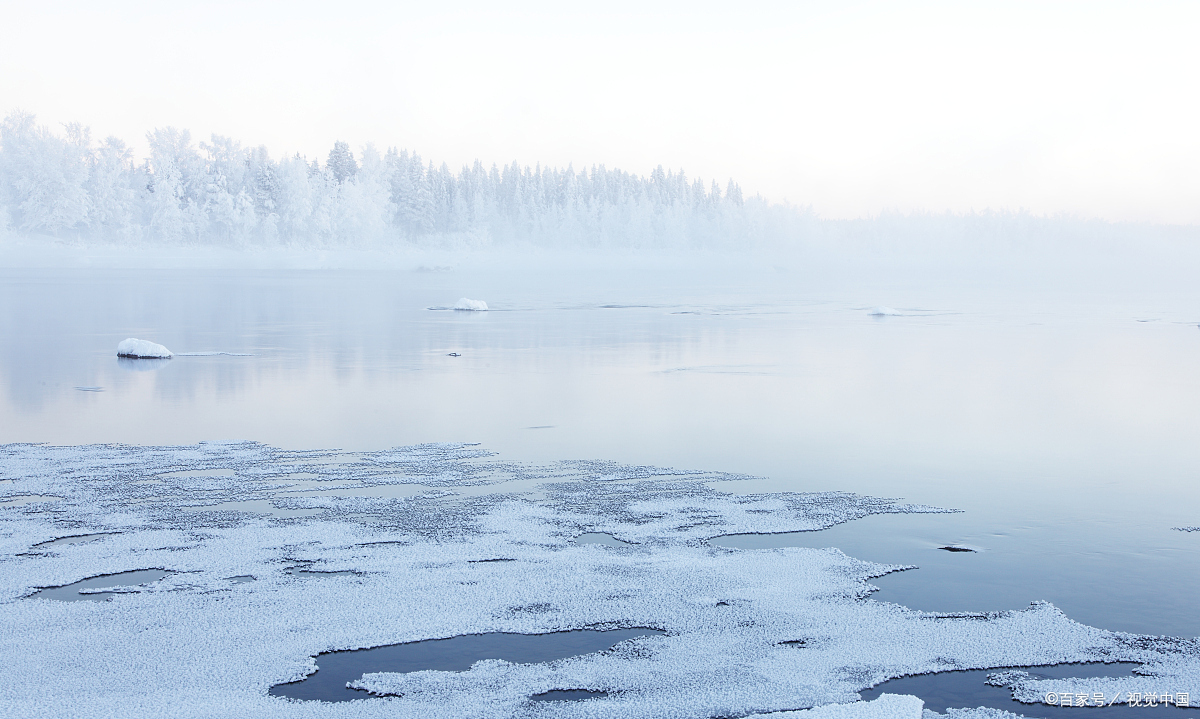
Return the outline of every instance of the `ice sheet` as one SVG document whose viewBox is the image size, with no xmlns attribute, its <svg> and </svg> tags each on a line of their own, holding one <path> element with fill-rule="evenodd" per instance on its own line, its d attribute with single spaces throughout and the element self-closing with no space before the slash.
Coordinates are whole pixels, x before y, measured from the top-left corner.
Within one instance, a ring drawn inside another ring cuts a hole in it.
<svg viewBox="0 0 1200 719">
<path fill-rule="evenodd" d="M 0 653 L 10 659 L 0 711 L 4 716 L 475 717 L 703 717 L 764 713 L 856 702 L 859 690 L 897 676 L 941 670 L 1103 660 L 1141 661 L 1151 672 L 1196 672 L 1197 647 L 1181 640 L 1114 633 L 1077 624 L 1048 603 L 1000 613 L 938 615 L 870 600 L 870 579 L 901 567 L 859 561 L 833 549 L 787 548 L 745 551 L 708 547 L 705 538 L 737 531 L 788 531 L 825 526 L 874 513 L 930 511 L 891 500 L 839 493 L 739 496 L 711 489 L 704 483 L 738 476 L 588 461 L 535 466 L 501 461 L 472 445 L 439 444 L 360 453 L 349 463 L 330 451 L 290 451 L 244 441 L 177 447 L 7 445 L 0 448 L 0 470 L 15 492 L 61 495 L 56 504 L 0 508 Z M 365 675 L 360 685 L 388 698 L 329 705 L 268 697 L 268 687 L 312 673 L 319 652 L 489 632 L 538 632 L 636 626 L 658 628 L 667 633 L 623 644 L 612 651 L 541 664 L 482 661 L 467 671 Z M 327 497 L 275 499 L 322 510 L 313 516 L 268 518 L 244 512 L 195 511 L 195 507 L 268 499 L 279 478 L 314 472 L 361 485 L 420 484 L 449 492 L 415 497 Z M 173 572 L 160 581 L 106 602 L 58 602 L 30 597 L 38 586 L 63 586 L 87 577 L 150 568 Z M 583 702 L 530 702 L 529 695 L 558 689 L 592 689 L 609 695 Z M 119 532 L 103 540 L 30 553 L 29 547 L 67 534 Z M 572 542 L 583 531 L 604 532 L 634 545 L 620 549 Z M 509 481 L 524 486 L 541 479 L 540 501 L 505 489 Z M 316 580 L 295 576 L 296 566 L 333 574 Z M 454 495 L 455 486 L 495 488 L 488 494 Z M 376 524 L 357 521 L 369 510 Z"/>
<path fill-rule="evenodd" d="M 882 694 L 874 701 L 827 705 L 807 710 L 754 715 L 745 719 L 823 719 L 922 719 L 923 703 L 919 698 L 905 695 Z"/>
</svg>

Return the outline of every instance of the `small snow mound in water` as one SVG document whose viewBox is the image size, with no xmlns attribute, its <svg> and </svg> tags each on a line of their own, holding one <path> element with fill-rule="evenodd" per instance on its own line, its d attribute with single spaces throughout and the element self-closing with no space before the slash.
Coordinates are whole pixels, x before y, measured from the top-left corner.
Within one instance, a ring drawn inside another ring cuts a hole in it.
<svg viewBox="0 0 1200 719">
<path fill-rule="evenodd" d="M 459 300 L 454 307 L 455 310 L 480 311 L 487 311 L 488 307 L 485 301 L 466 298 L 464 297 Z"/>
<path fill-rule="evenodd" d="M 128 338 L 119 343 L 117 350 L 118 357 L 167 359 L 173 356 L 172 352 L 163 346 L 149 341 L 132 338 Z"/>
<path fill-rule="evenodd" d="M 874 316 L 898 316 L 902 314 L 895 309 L 884 306 L 878 306 L 871 309 L 867 314 Z"/>
</svg>

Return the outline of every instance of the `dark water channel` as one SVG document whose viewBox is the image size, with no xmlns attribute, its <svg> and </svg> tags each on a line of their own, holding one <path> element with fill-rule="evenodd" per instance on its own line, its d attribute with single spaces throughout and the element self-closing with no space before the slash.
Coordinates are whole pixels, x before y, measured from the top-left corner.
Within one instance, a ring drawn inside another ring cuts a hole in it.
<svg viewBox="0 0 1200 719">
<path fill-rule="evenodd" d="M 1080 717 L 1110 719 L 1150 719 L 1164 713 L 1167 717 L 1199 717 L 1200 709 L 1185 709 L 1161 705 L 1150 707 L 1115 703 L 1110 706 L 1076 707 L 1056 706 L 1042 703 L 1026 704 L 1013 700 L 1010 688 L 1006 686 L 997 687 L 987 684 L 988 675 L 1011 669 L 1023 670 L 1035 678 L 1104 677 L 1127 677 L 1138 664 L 1134 663 L 1075 663 L 1035 667 L 1011 667 L 981 670 L 943 672 L 897 678 L 860 692 L 864 700 L 873 700 L 883 693 L 914 695 L 925 701 L 925 708 L 941 713 L 950 708 L 964 708 L 991 707 L 1030 717 L 1053 719 Z"/>
<path fill-rule="evenodd" d="M 107 532 L 103 533 L 97 533 L 66 536 L 32 545 L 31 549 L 38 550 L 44 550 L 52 547 L 65 546 L 86 543 L 94 541 L 117 534 L 113 532 Z"/>
<path fill-rule="evenodd" d="M 127 592 L 103 591 L 95 591 L 112 588 L 143 585 L 158 581 L 172 573 L 168 571 L 159 569 L 144 569 L 97 576 L 59 587 L 44 588 L 33 594 L 28 598 L 42 598 L 63 601 L 105 601 L 117 594 Z M 91 590 L 83 594 L 82 590 Z"/>
<path fill-rule="evenodd" d="M 468 670 L 476 662 L 487 659 L 498 659 L 516 663 L 541 663 L 606 650 L 623 641 L 665 633 L 657 629 L 633 628 L 617 630 L 579 630 L 538 634 L 500 633 L 476 634 L 382 646 L 363 649 L 322 653 L 317 656 L 318 671 L 302 680 L 271 687 L 269 694 L 297 699 L 335 702 L 371 698 L 368 692 L 346 687 L 347 683 L 361 678 L 364 674 L 380 672 L 401 673 L 430 670 L 459 672 Z M 557 690 L 532 697 L 540 701 L 580 700 L 598 695 L 584 690 Z"/>
<path fill-rule="evenodd" d="M 607 533 L 590 532 L 579 535 L 575 540 L 576 544 L 582 545 L 591 544 L 614 547 L 628 547 L 635 546 L 631 543 L 620 540 Z"/>
<path fill-rule="evenodd" d="M 607 692 L 586 690 L 552 690 L 550 691 L 533 695 L 529 698 L 534 701 L 581 701 L 593 698 L 603 698 L 609 695 Z"/>
</svg>

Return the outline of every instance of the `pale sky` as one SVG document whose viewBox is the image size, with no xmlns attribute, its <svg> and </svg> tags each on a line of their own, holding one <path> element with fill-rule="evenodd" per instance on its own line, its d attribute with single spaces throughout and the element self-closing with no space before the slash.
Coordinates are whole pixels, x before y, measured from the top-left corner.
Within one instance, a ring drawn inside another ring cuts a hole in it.
<svg viewBox="0 0 1200 719">
<path fill-rule="evenodd" d="M 472 161 L 583 166 L 602 164 L 644 174 L 659 164 L 710 180 L 735 178 L 747 193 L 804 205 L 827 217 L 864 217 L 884 211 L 929 212 L 1007 209 L 1123 220 L 1200 224 L 1200 2 L 785 2 L 608 2 L 567 8 L 562 2 L 146 2 L 137 0 L 8 2 L 0 16 L 0 114 L 25 109 L 53 128 L 74 119 L 92 127 L 93 136 L 118 135 L 142 152 L 146 130 L 167 125 L 188 128 L 198 140 L 214 132 L 282 152 L 324 157 L 334 140 L 403 147 L 455 168 Z"/>
</svg>

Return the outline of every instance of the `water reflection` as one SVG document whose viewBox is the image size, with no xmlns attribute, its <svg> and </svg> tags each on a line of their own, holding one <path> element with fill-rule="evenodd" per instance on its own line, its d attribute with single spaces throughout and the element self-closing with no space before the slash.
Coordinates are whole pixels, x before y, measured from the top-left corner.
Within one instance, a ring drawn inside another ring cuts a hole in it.
<svg viewBox="0 0 1200 719">
<path fill-rule="evenodd" d="M 140 372 L 157 370 L 165 367 L 171 364 L 172 359 L 168 358 L 140 358 L 116 357 L 117 366 L 123 370 Z"/>
<path fill-rule="evenodd" d="M 1118 534 L 1088 534 L 1086 547 L 1079 546 L 1082 538 L 1058 524 L 1045 524 L 1024 518 L 1008 527 L 982 522 L 973 512 L 922 515 L 894 514 L 875 515 L 847 522 L 822 531 L 728 535 L 709 539 L 709 545 L 750 551 L 783 547 L 837 548 L 853 557 L 881 563 L 914 567 L 870 580 L 881 589 L 870 596 L 873 600 L 893 602 L 917 609 L 942 612 L 996 611 L 1021 609 L 1038 600 L 1051 600 L 1076 620 L 1104 627 L 1132 627 L 1139 632 L 1161 627 L 1159 633 L 1192 636 L 1200 632 L 1200 625 L 1189 609 L 1188 580 L 1155 575 L 1167 566 L 1194 567 L 1195 556 L 1167 530 L 1134 538 Z M 1124 580 L 1147 588 L 1154 585 L 1178 589 L 1151 596 L 1151 591 L 1122 591 L 1112 582 L 1098 590 L 1093 579 L 1116 565 L 1122 567 Z M 978 551 L 944 551 L 947 545 Z"/>
<path fill-rule="evenodd" d="M 878 536 L 846 525 L 817 541 L 866 559 L 921 567 L 878 579 L 879 598 L 947 611 L 1013 608 L 1048 599 L 1081 621 L 1125 631 L 1200 635 L 1200 621 L 1188 599 L 1200 591 L 1200 534 L 1171 531 L 1200 523 L 1200 442 L 1200 334 L 1195 330 L 1194 293 L 1162 286 L 1115 292 L 1112 285 L 1052 292 L 1029 285 L 1006 289 L 936 277 L 920 283 L 878 276 L 857 282 L 805 274 L 724 267 L 670 272 L 625 267 L 562 271 L 459 269 L 444 272 L 124 271 L 0 271 L 0 408 L 0 433 L 7 442 L 187 444 L 208 440 L 252 439 L 287 448 L 341 447 L 351 452 L 424 442 L 475 441 L 518 462 L 602 457 L 626 463 L 750 473 L 767 479 L 722 488 L 734 491 L 852 491 L 962 509 L 964 514 L 860 519 L 853 527 L 880 526 Z M 129 336 L 151 336 L 182 355 L 157 364 L 114 362 L 115 344 Z M 484 297 L 498 312 L 430 312 L 460 296 Z M 943 311 L 875 319 L 865 313 L 875 304 Z M 287 496 L 351 495 L 313 484 Z M 1083 576 L 1122 577 L 1098 591 Z M 269 503 L 225 509 L 288 513 Z M 43 351 L 32 355 L 18 339 L 35 341 Z M 942 551 L 940 547 L 984 547 L 982 552 Z"/>
</svg>

